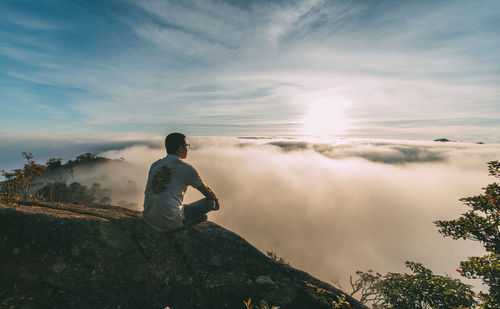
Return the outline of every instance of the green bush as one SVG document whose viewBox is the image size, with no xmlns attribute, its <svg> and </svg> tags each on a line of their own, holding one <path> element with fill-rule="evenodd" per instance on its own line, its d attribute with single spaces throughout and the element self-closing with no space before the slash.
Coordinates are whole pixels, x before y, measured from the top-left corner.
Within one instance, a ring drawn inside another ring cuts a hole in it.
<svg viewBox="0 0 500 309">
<path fill-rule="evenodd" d="M 459 272 L 467 278 L 480 279 L 489 287 L 488 293 L 481 293 L 480 297 L 485 308 L 498 308 L 500 301 L 500 234 L 499 230 L 500 218 L 500 187 L 498 183 L 494 182 L 483 189 L 484 193 L 479 195 L 460 199 L 469 210 L 457 219 L 448 221 L 436 221 L 435 223 L 440 229 L 440 234 L 457 239 L 468 239 L 480 242 L 490 254 L 480 257 L 472 257 L 465 261 L 461 262 Z M 500 161 L 492 161 L 488 163 L 489 175 L 500 179 Z"/>
<path fill-rule="evenodd" d="M 385 296 L 384 308 L 420 308 L 439 309 L 458 308 L 462 306 L 469 307 L 476 303 L 472 287 L 463 283 L 459 280 L 446 276 L 434 275 L 432 271 L 426 268 L 421 263 L 406 262 L 406 266 L 410 268 L 414 274 L 387 273 L 384 277 L 381 291 Z"/>
<path fill-rule="evenodd" d="M 90 188 L 78 182 L 72 182 L 69 186 L 62 182 L 53 182 L 48 184 L 38 190 L 38 194 L 42 200 L 50 202 L 76 203 L 85 204 L 99 203 L 100 204 L 110 204 L 112 199 L 108 196 L 112 193 L 110 189 L 102 188 L 101 184 L 95 182 Z"/>
</svg>

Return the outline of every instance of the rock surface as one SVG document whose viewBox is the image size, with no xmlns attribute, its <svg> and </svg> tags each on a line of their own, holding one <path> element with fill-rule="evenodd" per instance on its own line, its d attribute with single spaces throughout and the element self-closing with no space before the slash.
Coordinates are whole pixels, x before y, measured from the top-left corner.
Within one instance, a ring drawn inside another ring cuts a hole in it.
<svg viewBox="0 0 500 309">
<path fill-rule="evenodd" d="M 281 308 L 333 308 L 332 303 L 342 292 L 302 272 L 269 258 L 237 235 L 211 222 L 203 222 L 186 231 L 171 233 L 157 233 L 144 224 L 141 213 L 120 207 L 96 205 L 91 206 L 48 203 L 25 203 L 18 205 L 0 205 L 0 308 L 164 308 L 168 306 L 172 309 L 193 308 L 245 308 L 244 302 L 251 298 L 254 304 L 262 300 Z M 352 308 L 365 308 L 353 299 L 346 297 Z"/>
</svg>

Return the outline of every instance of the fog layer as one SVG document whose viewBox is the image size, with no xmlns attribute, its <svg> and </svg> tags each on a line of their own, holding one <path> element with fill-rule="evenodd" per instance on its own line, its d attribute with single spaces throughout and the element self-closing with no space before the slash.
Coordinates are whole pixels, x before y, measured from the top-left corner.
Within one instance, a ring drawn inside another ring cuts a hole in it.
<svg viewBox="0 0 500 309">
<path fill-rule="evenodd" d="M 409 260 L 420 262 L 438 273 L 455 275 L 459 262 L 468 256 L 483 254 L 482 248 L 471 241 L 458 241 L 441 237 L 433 223 L 437 219 L 454 219 L 467 209 L 457 199 L 481 193 L 481 187 L 494 180 L 487 176 L 486 161 L 498 159 L 500 146 L 457 143 L 351 140 L 319 141 L 219 138 L 190 138 L 192 148 L 186 161 L 196 167 L 205 182 L 215 190 L 220 199 L 221 209 L 209 215 L 209 219 L 239 234 L 263 251 L 272 250 L 296 267 L 304 270 L 324 280 L 338 279 L 346 287 L 349 274 L 359 270 L 373 269 L 383 273 L 390 271 L 404 271 L 404 261 Z M 135 146 L 99 154 L 112 158 L 124 157 L 136 167 L 117 171 L 110 167 L 103 167 L 100 171 L 111 176 L 119 172 L 122 186 L 133 180 L 139 188 L 127 191 L 127 198 L 141 206 L 147 171 L 152 162 L 165 155 L 159 140 L 158 147 Z M 191 202 L 202 196 L 190 188 L 184 202 Z M 119 186 L 119 182 L 113 182 L 108 179 L 103 186 Z"/>
</svg>

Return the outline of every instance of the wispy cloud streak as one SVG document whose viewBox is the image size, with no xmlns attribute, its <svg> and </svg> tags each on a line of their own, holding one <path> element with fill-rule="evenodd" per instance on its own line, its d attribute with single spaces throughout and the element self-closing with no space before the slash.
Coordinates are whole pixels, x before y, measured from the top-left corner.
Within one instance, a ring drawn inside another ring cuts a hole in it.
<svg viewBox="0 0 500 309">
<path fill-rule="evenodd" d="M 312 103 L 310 98 L 320 95 L 356 123 L 349 134 L 363 136 L 372 135 L 371 124 L 378 121 L 379 135 L 430 138 L 425 127 L 419 125 L 402 131 L 390 126 L 390 122 L 420 119 L 459 119 L 468 116 L 479 120 L 471 129 L 491 140 L 499 126 L 486 120 L 499 114 L 499 56 L 494 52 L 500 48 L 500 41 L 496 34 L 498 15 L 495 1 L 485 1 L 478 5 L 456 2 L 444 4 L 429 2 L 410 3 L 327 1 L 306 1 L 280 2 L 256 1 L 243 5 L 221 1 L 169 2 L 147 1 L 102 2 L 101 6 L 66 4 L 73 12 L 67 16 L 53 14 L 49 20 L 43 13 L 35 14 L 8 4 L 4 10 L 11 18 L 1 25 L 0 31 L 17 33 L 26 44 L 9 35 L 0 41 L 0 61 L 7 64 L 3 81 L 16 84 L 25 92 L 38 95 L 41 88 L 59 87 L 72 94 L 62 98 L 54 93 L 51 100 L 67 102 L 63 112 L 80 119 L 77 125 L 95 133 L 100 130 L 131 131 L 144 124 L 142 132 L 158 134 L 158 127 L 166 123 L 178 123 L 181 128 L 194 128 L 192 133 L 201 134 L 195 127 L 203 125 L 211 135 L 225 131 L 223 124 L 231 124 L 233 131 L 250 123 L 248 132 L 284 133 L 280 124 L 287 123 L 287 134 L 301 133 L 301 122 Z M 1 104 L 16 98 L 13 88 L 4 88 L 6 97 Z M 41 119 L 48 131 L 52 122 Z M 436 134 L 452 131 L 449 126 Z M 69 38 L 80 37 L 80 42 Z M 22 25 L 10 20 L 23 21 Z"/>
</svg>

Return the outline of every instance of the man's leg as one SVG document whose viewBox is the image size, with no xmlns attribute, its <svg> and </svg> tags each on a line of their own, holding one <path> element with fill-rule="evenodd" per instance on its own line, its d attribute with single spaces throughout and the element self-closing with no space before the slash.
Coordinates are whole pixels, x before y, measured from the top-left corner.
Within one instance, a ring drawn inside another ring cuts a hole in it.
<svg viewBox="0 0 500 309">
<path fill-rule="evenodd" d="M 215 201 L 205 198 L 200 200 L 193 203 L 183 205 L 185 218 L 184 223 L 185 226 L 194 222 L 198 221 L 202 221 L 204 215 L 215 208 Z"/>
</svg>

